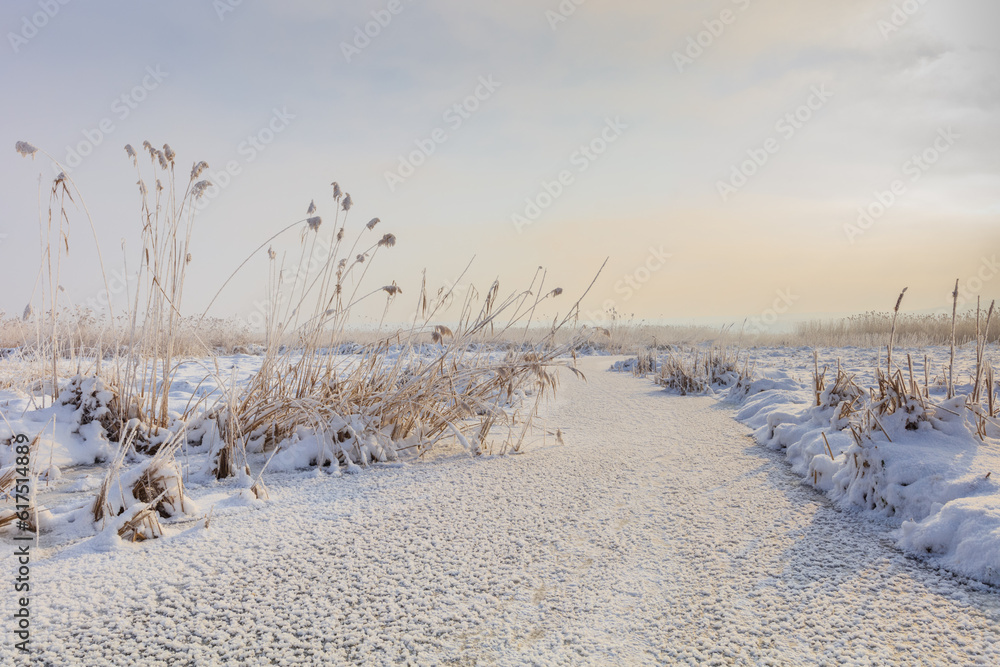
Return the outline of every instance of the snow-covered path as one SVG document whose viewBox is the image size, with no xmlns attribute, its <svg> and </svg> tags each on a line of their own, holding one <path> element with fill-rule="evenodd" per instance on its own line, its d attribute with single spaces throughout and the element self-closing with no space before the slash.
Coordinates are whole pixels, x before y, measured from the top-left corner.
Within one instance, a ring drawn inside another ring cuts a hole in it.
<svg viewBox="0 0 1000 667">
<path fill-rule="evenodd" d="M 272 502 L 261 508 L 217 509 L 207 532 L 199 526 L 171 539 L 99 553 L 66 552 L 34 564 L 33 636 L 35 664 L 389 664 L 501 665 L 817 664 L 1000 664 L 1000 592 L 937 571 L 894 550 L 882 527 L 832 508 L 825 498 L 800 484 L 777 455 L 755 446 L 729 410 L 710 399 L 672 397 L 629 375 L 606 373 L 607 358 L 581 359 L 588 384 L 565 374 L 558 399 L 547 410 L 549 424 L 562 427 L 566 444 L 534 442 L 524 455 L 485 460 L 449 458 L 401 468 L 379 468 L 354 476 L 282 476 L 269 482 Z"/>
</svg>

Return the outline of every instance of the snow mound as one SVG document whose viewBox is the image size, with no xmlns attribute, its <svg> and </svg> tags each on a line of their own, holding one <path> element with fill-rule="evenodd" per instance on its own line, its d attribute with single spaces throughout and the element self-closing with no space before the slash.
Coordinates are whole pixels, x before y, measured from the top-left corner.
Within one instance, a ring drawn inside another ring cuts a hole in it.
<svg viewBox="0 0 1000 667">
<path fill-rule="evenodd" d="M 926 397 L 922 392 L 864 391 L 851 381 L 841 380 L 861 373 L 853 367 L 840 374 L 832 386 L 819 386 L 792 378 L 787 372 L 767 368 L 765 377 L 735 384 L 723 397 L 737 404 L 736 418 L 754 429 L 754 437 L 761 445 L 782 452 L 792 471 L 833 500 L 840 508 L 864 511 L 894 525 L 899 547 L 914 554 L 933 557 L 953 571 L 990 584 L 1000 584 L 1000 488 L 991 473 L 1000 468 L 1000 455 L 992 431 L 980 439 L 966 395 L 945 399 L 942 386 L 930 387 Z M 885 410 L 881 402 L 892 401 L 892 411 Z"/>
</svg>

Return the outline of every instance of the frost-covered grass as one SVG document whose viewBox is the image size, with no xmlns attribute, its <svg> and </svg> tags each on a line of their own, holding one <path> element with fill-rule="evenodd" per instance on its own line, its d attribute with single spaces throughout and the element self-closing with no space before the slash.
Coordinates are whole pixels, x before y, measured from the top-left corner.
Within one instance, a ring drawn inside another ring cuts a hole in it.
<svg viewBox="0 0 1000 667">
<path fill-rule="evenodd" d="M 610 370 L 652 376 L 655 383 L 678 394 L 715 394 L 740 405 L 737 418 L 754 428 L 757 441 L 784 453 L 794 472 L 843 507 L 862 510 L 896 522 L 898 545 L 914 553 L 938 555 L 940 561 L 955 571 L 992 584 L 1000 584 L 1000 485 L 991 477 L 1000 464 L 1000 386 L 993 371 L 1000 356 L 990 335 L 995 303 L 973 315 L 972 339 L 962 345 L 956 308 L 949 319 L 948 345 L 908 350 L 897 338 L 909 324 L 899 313 L 906 289 L 902 291 L 887 322 L 885 354 L 858 349 L 776 348 L 747 351 L 711 345 L 658 356 L 649 351 Z M 863 326 L 880 320 L 870 314 L 855 320 Z"/>
<path fill-rule="evenodd" d="M 181 317 L 185 269 L 191 257 L 192 206 L 204 188 L 202 162 L 193 165 L 189 183 L 176 186 L 174 153 L 147 145 L 152 173 L 139 171 L 143 227 L 142 279 L 125 312 L 101 322 L 76 314 L 58 297 L 60 244 L 71 181 L 61 176 L 53 185 L 50 213 L 60 226 L 43 234 L 43 255 L 48 262 L 36 311 L 6 325 L 17 350 L 0 361 L 0 495 L 0 534 L 30 528 L 48 553 L 115 551 L 129 543 L 188 534 L 193 525 L 209 526 L 216 508 L 273 506 L 268 479 L 305 485 L 374 467 L 395 467 L 445 454 L 482 457 L 520 451 L 543 401 L 557 390 L 556 367 L 570 367 L 579 353 L 641 350 L 634 363 L 620 369 L 653 376 L 661 387 L 685 394 L 721 393 L 740 403 L 739 418 L 754 427 L 758 441 L 784 452 L 796 472 L 840 504 L 897 522 L 899 545 L 913 552 L 937 554 L 951 569 L 1000 584 L 1000 494 L 991 475 L 997 464 L 999 388 L 993 376 L 993 334 L 977 313 L 975 343 L 962 345 L 970 319 L 954 317 L 949 338 L 959 342 L 958 358 L 946 348 L 912 349 L 914 340 L 942 341 L 937 321 L 867 315 L 828 331 L 869 344 L 876 331 L 890 342 L 886 355 L 870 346 L 823 354 L 792 348 L 750 348 L 769 339 L 724 329 L 653 329 L 613 322 L 609 327 L 577 327 L 578 300 L 551 326 L 532 325 L 532 315 L 561 296 L 540 270 L 526 288 L 503 293 L 498 283 L 458 304 L 448 290 L 412 294 L 417 314 L 409 325 L 351 334 L 352 314 L 359 303 L 404 298 L 395 281 L 365 287 L 371 265 L 396 245 L 395 235 L 374 231 L 381 221 L 374 217 L 347 234 L 353 200 L 334 183 L 332 220 L 321 218 L 314 203 L 275 236 L 297 232 L 299 260 L 280 258 L 266 239 L 257 251 L 269 270 L 268 316 L 263 331 L 251 334 L 204 315 Z M 32 489 L 27 517 L 19 527 L 13 490 L 19 474 L 13 441 L 22 432 L 30 438 Z M 801 330 L 801 340 L 821 340 L 826 329 Z M 327 248 L 321 262 L 302 264 L 317 247 Z"/>
<path fill-rule="evenodd" d="M 956 349 L 953 374 L 950 347 L 894 347 L 890 375 L 886 352 L 856 347 L 826 349 L 798 348 L 761 348 L 742 353 L 753 358 L 752 373 L 736 374 L 747 362 L 731 367 L 733 374 L 713 375 L 705 360 L 713 358 L 710 350 L 691 351 L 686 359 L 676 355 L 660 357 L 654 381 L 677 393 L 708 393 L 738 405 L 736 418 L 753 428 L 758 443 L 782 452 L 793 471 L 844 509 L 863 512 L 893 525 L 898 546 L 912 553 L 932 557 L 950 570 L 1000 586 L 1000 485 L 995 475 L 1000 468 L 1000 388 L 991 371 L 1000 354 L 993 345 L 969 343 Z"/>
<path fill-rule="evenodd" d="M 656 325 L 630 321 L 591 322 L 562 328 L 552 340 L 557 344 L 567 344 L 580 334 L 587 334 L 588 342 L 582 352 L 614 355 L 636 354 L 649 349 L 662 351 L 708 345 L 723 345 L 731 347 L 883 347 L 891 329 L 892 312 L 871 312 L 833 320 L 818 319 L 797 323 L 787 332 L 746 332 L 737 321 L 726 327 Z M 188 358 L 241 353 L 261 353 L 267 343 L 267 331 L 250 326 L 247 319 L 189 316 L 178 319 L 175 345 L 179 356 Z M 103 318 L 85 308 L 66 307 L 57 312 L 59 354 L 68 359 L 92 355 L 99 350 L 109 355 L 112 326 Z M 951 315 L 900 314 L 895 338 L 899 344 L 912 347 L 950 344 Z M 46 338 L 39 339 L 37 318 L 0 317 L 0 350 L 28 352 L 49 350 Z M 516 346 L 526 341 L 536 345 L 551 334 L 550 327 L 538 325 L 497 336 L 491 340 L 499 345 Z M 344 345 L 368 345 L 384 336 L 383 330 L 353 329 L 347 326 L 340 337 Z M 956 340 L 959 345 L 975 341 L 975 310 L 967 310 L 956 317 Z M 280 342 L 293 348 L 299 342 L 294 334 Z M 989 341 L 996 344 L 1000 333 L 999 327 L 991 329 Z"/>
<path fill-rule="evenodd" d="M 776 368 L 766 371 L 763 378 L 730 396 L 741 403 L 737 418 L 754 428 L 758 442 L 783 451 L 793 470 L 844 508 L 857 508 L 894 522 L 899 546 L 914 553 L 935 555 L 947 568 L 992 584 L 1000 584 L 1000 489 L 992 473 L 1000 467 L 1000 434 L 995 413 L 984 420 L 981 407 L 973 404 L 975 349 L 963 351 L 965 381 L 956 387 L 956 396 L 949 398 L 946 378 L 928 373 L 937 380 L 914 391 L 895 391 L 878 369 L 874 388 L 859 377 L 857 350 L 825 351 L 823 357 L 838 354 L 841 373 L 856 377 L 821 386 L 817 396 L 815 381 L 807 384 Z M 941 368 L 949 356 L 947 348 L 923 349 L 929 363 Z"/>
<path fill-rule="evenodd" d="M 567 304 L 565 315 L 543 328 L 533 325 L 534 314 L 561 296 L 563 289 L 550 287 L 541 268 L 526 288 L 502 293 L 499 281 L 457 303 L 451 290 L 430 291 L 426 284 L 413 296 L 417 313 L 410 324 L 347 335 L 358 304 L 384 299 L 385 309 L 403 293 L 393 280 L 369 284 L 371 266 L 397 244 L 395 234 L 378 232 L 379 218 L 352 225 L 353 199 L 333 182 L 332 215 L 325 223 L 314 200 L 304 215 L 265 241 L 222 283 L 202 315 L 181 315 L 187 267 L 197 252 L 193 239 L 196 203 L 211 183 L 200 178 L 209 165 L 194 162 L 188 179 L 168 144 L 159 149 L 145 141 L 140 151 L 125 147 L 138 176 L 142 246 L 137 258 L 138 284 L 129 291 L 126 307 L 99 319 L 61 300 L 61 262 L 69 247 L 70 202 L 84 201 L 71 178 L 62 172 L 53 182 L 41 234 L 43 264 L 38 289 L 22 319 L 4 322 L 4 341 L 17 344 L 0 363 L 13 366 L 0 409 L 0 531 L 31 528 L 50 544 L 83 538 L 140 541 L 170 534 L 173 526 L 210 518 L 189 495 L 190 489 L 223 484 L 238 502 L 266 502 L 269 472 L 354 473 L 367 466 L 419 459 L 438 449 L 457 449 L 473 456 L 518 452 L 543 400 L 558 388 L 554 368 L 571 364 L 573 352 L 588 345 L 595 331 L 564 333 L 579 311 L 579 301 Z M 219 356 L 219 348 L 236 350 L 246 331 L 209 317 L 207 312 L 255 255 L 269 268 L 265 329 L 235 357 Z M 15 481 L 25 469 L 32 478 L 30 521 L 15 512 Z M 13 444 L 20 433 L 31 439 L 31 466 L 20 466 Z M 281 236 L 298 233 L 297 250 L 280 255 L 272 246 Z M 36 148 L 20 141 L 17 152 L 34 157 Z"/>
<path fill-rule="evenodd" d="M 687 355 L 671 353 L 664 357 L 656 364 L 647 358 L 645 363 L 640 363 L 637 370 L 640 374 L 647 369 L 651 372 L 656 371 L 655 382 L 666 389 L 673 390 L 683 395 L 709 393 L 716 387 L 729 387 L 746 379 L 750 374 L 749 361 L 736 349 L 712 346 L 706 350 L 693 349 Z"/>
<path fill-rule="evenodd" d="M 555 346 L 510 350 L 471 346 L 449 330 L 438 344 L 386 343 L 361 347 L 351 354 L 334 354 L 322 349 L 274 350 L 270 353 L 185 361 L 174 366 L 167 394 L 166 425 L 146 423 L 139 410 L 128 413 L 120 391 L 99 374 L 73 376 L 63 383 L 54 400 L 41 389 L 35 395 L 8 389 L 1 398 L 0 477 L 16 468 L 12 437 L 21 432 L 35 438 L 32 459 L 38 527 L 50 545 L 110 531 L 124 539 L 147 539 L 171 533 L 171 527 L 208 513 L 187 495 L 187 489 L 222 486 L 246 502 L 265 500 L 267 474 L 317 471 L 336 476 L 381 463 L 416 461 L 432 451 L 460 451 L 472 456 L 519 450 L 541 400 L 557 388 L 551 368 L 568 363 L 570 348 Z M 13 516 L 13 498 L 7 497 L 0 521 Z"/>
<path fill-rule="evenodd" d="M 262 356 L 238 355 L 213 359 L 217 372 L 208 375 L 205 361 L 188 361 L 179 367 L 169 395 L 169 424 L 161 429 L 149 429 L 136 418 L 123 423 L 117 414 L 118 395 L 99 377 L 74 376 L 65 383 L 57 399 L 49 402 L 13 389 L 0 393 L 0 485 L 4 494 L 11 492 L 16 457 L 10 440 L 19 432 L 35 437 L 31 460 L 41 541 L 49 547 L 96 536 L 107 543 L 107 532 L 129 541 L 171 535 L 197 517 L 204 521 L 211 510 L 191 497 L 221 491 L 227 505 L 265 500 L 269 474 L 340 475 L 383 463 L 415 461 L 438 452 L 486 455 L 518 449 L 538 401 L 554 387 L 544 357 L 521 366 L 508 352 L 464 354 L 449 346 L 436 346 L 437 350 L 397 347 L 385 349 L 375 369 L 371 351 L 329 357 L 329 368 L 343 372 L 340 394 L 250 403 L 249 392 L 260 385 Z M 0 532 L 14 530 L 13 497 L 5 496 L 0 514 Z M 225 428 L 244 428 L 231 448 Z M 137 528 L 128 522 L 139 514 L 145 522 Z M 246 422 L 230 416 L 229 409 L 246 416 Z M 237 395 L 243 403 L 230 406 L 230 395 Z"/>
<path fill-rule="evenodd" d="M 750 445 L 748 431 L 710 398 L 669 396 L 630 377 L 600 372 L 609 360 L 580 358 L 589 382 L 566 381 L 541 416 L 566 427 L 562 439 L 533 437 L 521 455 L 499 457 L 437 456 L 420 464 L 376 464 L 362 474 L 337 477 L 315 469 L 270 475 L 268 502 L 238 494 L 230 479 L 185 487 L 203 514 L 175 523 L 163 520 L 166 538 L 133 544 L 107 531 L 95 538 L 53 548 L 33 549 L 33 664 L 450 664 L 543 665 L 800 664 L 997 664 L 996 591 L 916 562 L 886 545 L 881 527 L 835 511 L 807 488 L 799 486 L 774 452 Z M 250 372 L 253 358 L 234 357 L 219 361 Z M 801 354 L 803 386 L 811 380 L 812 356 Z M 774 363 L 801 361 L 786 350 L 778 350 Z"/>
</svg>

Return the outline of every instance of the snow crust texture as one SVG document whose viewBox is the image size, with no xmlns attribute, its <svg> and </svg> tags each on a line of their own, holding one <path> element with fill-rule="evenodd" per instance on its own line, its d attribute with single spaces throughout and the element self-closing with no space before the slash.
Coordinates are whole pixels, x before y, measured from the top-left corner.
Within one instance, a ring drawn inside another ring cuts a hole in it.
<svg viewBox="0 0 1000 667">
<path fill-rule="evenodd" d="M 729 408 L 710 397 L 674 397 L 628 375 L 603 372 L 608 361 L 582 359 L 589 383 L 565 380 L 546 418 L 563 429 L 564 446 L 550 437 L 530 443 L 525 454 L 491 459 L 446 457 L 419 464 L 376 466 L 357 475 L 281 474 L 269 479 L 270 501 L 218 506 L 207 530 L 200 521 L 175 535 L 138 545 L 112 541 L 103 552 L 88 542 L 45 555 L 32 566 L 33 665 L 211 665 L 215 664 L 508 665 L 1000 665 L 1000 598 L 995 589 L 933 568 L 896 550 L 885 525 L 836 509 L 826 497 L 805 486 L 776 452 L 757 446 Z M 0 664 L 16 663 L 8 641 L 0 650 Z M 195 499 L 207 511 L 211 497 Z"/>
<path fill-rule="evenodd" d="M 857 443 L 841 410 L 853 398 L 833 395 L 830 381 L 817 406 L 811 380 L 803 383 L 805 367 L 813 364 L 810 352 L 785 348 L 756 352 L 766 377 L 728 391 L 728 397 L 740 403 L 736 418 L 754 429 L 759 443 L 782 452 L 793 472 L 824 493 L 841 508 L 889 520 L 898 546 L 917 556 L 926 557 L 952 571 L 995 586 L 1000 585 L 1000 484 L 993 473 L 1000 469 L 1000 432 L 994 420 L 987 423 L 985 439 L 978 438 L 972 415 L 965 407 L 966 395 L 971 392 L 970 348 L 965 348 L 956 363 L 957 397 L 947 400 L 944 385 L 935 382 L 925 400 L 928 412 L 917 403 L 912 413 L 901 409 L 880 418 L 878 426 Z M 820 359 L 821 366 L 841 363 L 867 388 L 863 353 L 849 348 L 825 352 Z M 922 365 L 925 353 L 937 370 L 945 367 L 948 349 L 932 348 L 913 352 Z"/>
</svg>

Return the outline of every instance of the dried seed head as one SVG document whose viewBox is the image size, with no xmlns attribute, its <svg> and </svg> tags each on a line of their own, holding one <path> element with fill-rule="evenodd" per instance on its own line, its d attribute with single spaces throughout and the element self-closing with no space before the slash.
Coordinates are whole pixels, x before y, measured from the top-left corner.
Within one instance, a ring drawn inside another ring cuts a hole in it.
<svg viewBox="0 0 1000 667">
<path fill-rule="evenodd" d="M 163 187 L 161 182 L 158 178 L 156 181 L 156 187 L 157 191 L 163 191 Z"/>
<path fill-rule="evenodd" d="M 124 148 L 126 153 L 128 157 L 134 160 L 136 159 L 136 152 L 130 144 L 126 144 Z"/>
<path fill-rule="evenodd" d="M 453 333 L 451 329 L 444 325 L 436 325 L 434 329 L 435 333 L 441 336 L 447 336 L 452 337 Z"/>
<path fill-rule="evenodd" d="M 192 191 L 192 196 L 196 199 L 200 198 L 204 194 L 208 187 L 212 186 L 211 182 L 207 180 L 203 180 L 198 182 L 193 186 Z"/>
<path fill-rule="evenodd" d="M 356 263 L 362 263 L 365 261 L 366 257 L 364 254 L 358 254 L 356 258 Z"/>
<path fill-rule="evenodd" d="M 148 140 L 144 140 L 143 144 L 143 148 L 147 150 L 152 158 L 155 158 L 155 150 L 152 146 Z"/>
<path fill-rule="evenodd" d="M 561 295 L 563 292 L 563 288 L 555 288 L 550 292 L 549 296 L 555 297 Z"/>
<path fill-rule="evenodd" d="M 33 158 L 38 149 L 29 143 L 24 141 L 17 141 L 15 145 L 15 149 L 17 153 L 24 157 L 30 156 Z"/>
<path fill-rule="evenodd" d="M 402 290 L 394 283 L 391 285 L 381 287 L 386 292 L 391 296 L 402 293 Z"/>
<path fill-rule="evenodd" d="M 191 253 L 187 253 L 185 258 L 185 262 L 186 264 L 190 264 L 192 257 Z"/>
<path fill-rule="evenodd" d="M 337 234 L 336 239 L 338 242 L 343 240 L 344 234 L 344 229 L 343 227 L 338 230 Z"/>
<path fill-rule="evenodd" d="M 192 181 L 198 178 L 209 166 L 205 161 L 199 161 L 192 167 L 191 176 Z"/>
<path fill-rule="evenodd" d="M 168 144 L 164 144 L 163 148 L 163 152 L 166 158 L 169 162 L 173 163 L 176 155 L 172 148 Z"/>
<path fill-rule="evenodd" d="M 372 219 L 368 222 L 366 226 L 368 230 L 370 230 L 374 228 L 380 221 L 380 219 L 376 217 Z"/>
<path fill-rule="evenodd" d="M 274 260 L 276 257 L 276 253 L 273 249 L 273 247 L 269 247 L 267 252 L 270 260 Z"/>
<path fill-rule="evenodd" d="M 346 258 L 339 260 L 338 266 L 338 270 L 343 270 L 346 266 L 347 260 Z"/>
<path fill-rule="evenodd" d="M 147 197 L 147 190 L 144 181 L 140 180 L 136 182 L 139 187 L 140 191 L 140 192 L 143 197 Z"/>
<path fill-rule="evenodd" d="M 315 200 L 312 200 L 307 210 L 307 215 L 311 216 L 312 214 L 316 212 L 316 207 L 314 201 Z"/>
<path fill-rule="evenodd" d="M 342 207 L 344 211 L 349 211 L 353 204 L 352 198 L 351 198 L 350 194 L 345 194 L 342 203 Z"/>
<path fill-rule="evenodd" d="M 54 180 L 53 186 L 56 186 L 62 183 L 66 180 L 67 176 L 66 176 L 65 172 L 60 171 Z"/>
<path fill-rule="evenodd" d="M 338 201 L 342 195 L 342 190 L 337 182 L 332 182 L 331 184 L 333 188 L 333 198 Z"/>
<path fill-rule="evenodd" d="M 387 233 L 378 241 L 378 246 L 393 247 L 396 243 L 396 238 L 392 233 Z"/>
<path fill-rule="evenodd" d="M 908 288 L 909 287 L 904 287 L 899 296 L 895 305 L 894 312 L 898 312 L 902 301 L 905 294 Z"/>
<path fill-rule="evenodd" d="M 169 168 L 169 164 L 167 161 L 166 157 L 162 151 L 155 149 L 155 154 L 161 168 L 161 169 L 166 170 Z"/>
<path fill-rule="evenodd" d="M 307 219 L 306 221 L 309 227 L 312 231 L 318 231 L 319 228 L 322 222 L 321 216 L 314 216 Z"/>
<path fill-rule="evenodd" d="M 26 306 L 23 312 L 23 320 L 29 320 L 33 314 L 33 309 L 30 303 L 26 305 Z"/>
</svg>

